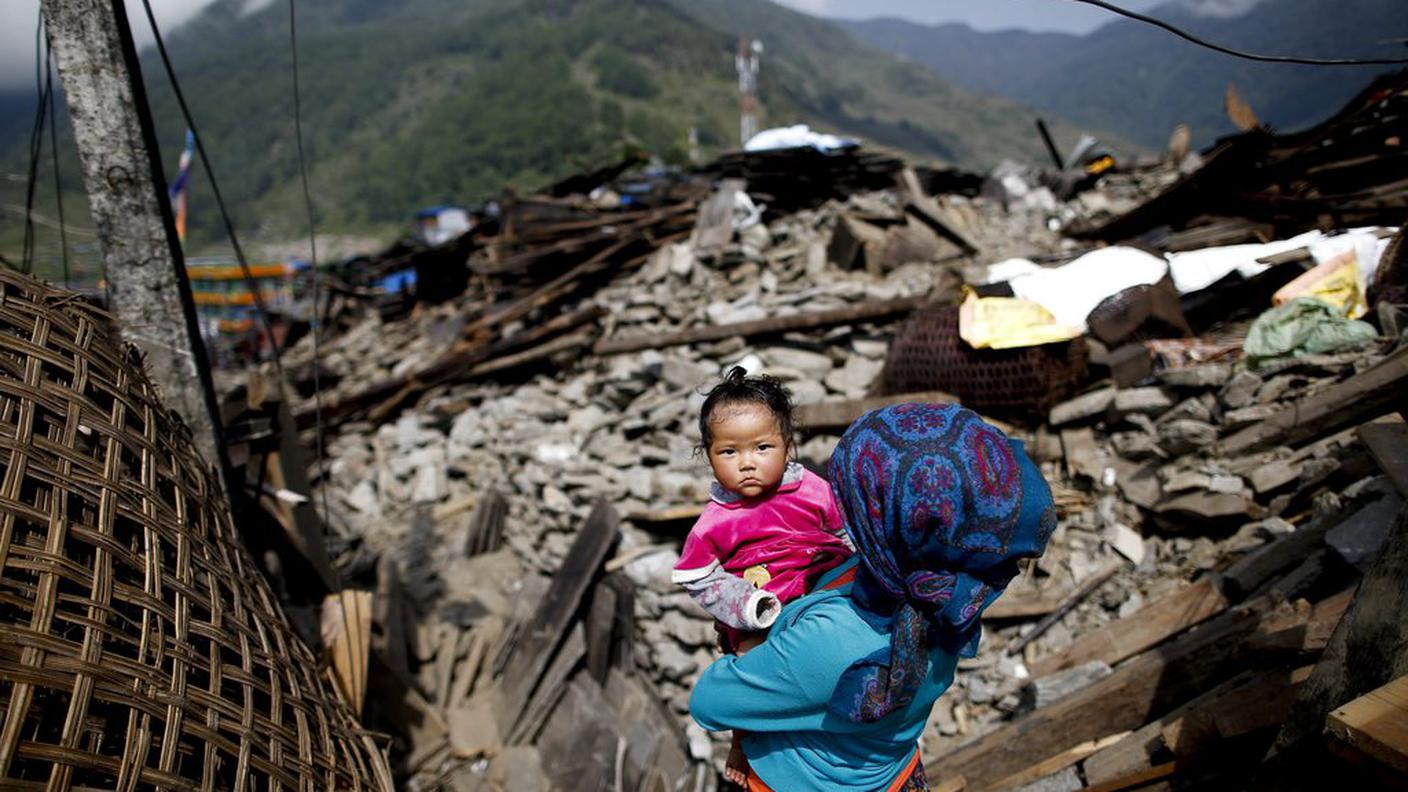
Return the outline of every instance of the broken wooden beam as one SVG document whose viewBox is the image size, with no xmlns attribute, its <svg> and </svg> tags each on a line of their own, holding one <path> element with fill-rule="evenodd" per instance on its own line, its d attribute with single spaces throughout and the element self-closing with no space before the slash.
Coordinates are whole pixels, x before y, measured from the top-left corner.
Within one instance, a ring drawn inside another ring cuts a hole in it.
<svg viewBox="0 0 1408 792">
<path fill-rule="evenodd" d="M 326 596 L 322 606 L 321 631 L 324 644 L 330 657 L 331 667 L 338 688 L 355 714 L 360 718 L 367 688 L 368 663 L 371 644 L 372 593 L 368 591 L 343 590 Z"/>
<path fill-rule="evenodd" d="M 1291 785 L 1301 789 L 1305 782 L 1325 775 L 1328 762 L 1322 737 L 1328 715 L 1339 706 L 1408 673 L 1408 611 L 1402 607 L 1403 580 L 1408 579 L 1408 507 L 1397 515 L 1379 554 L 1367 572 L 1347 613 L 1339 622 L 1318 664 L 1302 689 L 1253 787 L 1262 790 L 1283 789 Z"/>
<path fill-rule="evenodd" d="M 973 238 L 958 228 L 943 216 L 947 214 L 933 199 L 926 196 L 912 196 L 905 206 L 904 211 L 937 234 L 955 245 L 966 255 L 974 255 L 980 252 L 980 248 Z"/>
<path fill-rule="evenodd" d="M 1220 455 L 1233 456 L 1276 445 L 1288 445 L 1308 440 L 1381 415 L 1397 408 L 1408 385 L 1408 347 L 1393 353 L 1373 367 L 1297 401 L 1262 421 L 1240 431 L 1218 443 L 1217 450 Z"/>
<path fill-rule="evenodd" d="M 746 338 L 876 319 L 912 311 L 929 303 L 929 297 L 907 297 L 890 300 L 870 301 L 835 309 L 773 317 L 760 320 L 694 328 L 678 331 L 600 340 L 593 348 L 594 355 L 608 355 L 720 340 L 736 336 Z"/>
<path fill-rule="evenodd" d="M 619 535 L 619 519 L 615 511 L 604 501 L 598 499 L 578 536 L 553 578 L 534 619 L 522 632 L 516 644 L 509 649 L 503 668 L 510 670 L 503 679 L 503 707 L 500 713 L 500 733 L 514 735 L 556 648 L 564 640 L 582 600 Z"/>
<path fill-rule="evenodd" d="M 1229 593 L 1235 597 L 1245 597 L 1259 588 L 1277 574 L 1301 562 L 1324 545 L 1325 537 L 1329 530 L 1336 525 L 1344 515 L 1326 515 L 1318 518 L 1311 523 L 1256 549 L 1239 559 L 1222 574 Z"/>
<path fill-rule="evenodd" d="M 1364 695 L 1335 710 L 1330 714 L 1327 724 L 1329 732 L 1340 740 L 1400 773 L 1408 774 L 1408 676 L 1400 676 L 1391 682 Z"/>
<path fill-rule="evenodd" d="M 1089 784 L 1101 784 L 1153 768 L 1160 758 L 1171 754 L 1185 764 L 1194 759 L 1206 740 L 1227 732 L 1246 733 L 1249 726 L 1274 726 L 1288 711 L 1296 688 L 1308 674 L 1308 669 L 1288 670 L 1273 669 L 1265 671 L 1248 671 L 1237 675 L 1134 731 L 1124 738 L 1089 756 L 1082 764 L 1083 774 Z M 1250 713 L 1239 713 L 1237 709 L 1250 709 Z M 1240 719 L 1244 714 L 1252 720 Z"/>
<path fill-rule="evenodd" d="M 1243 640 L 1254 633 L 1263 614 L 1253 608 L 1240 608 L 1227 611 L 1172 642 L 1131 659 L 1107 677 L 1043 709 L 1033 711 L 927 764 L 926 773 L 935 779 L 962 773 L 975 789 L 981 789 L 1044 758 L 1054 756 L 1080 743 L 1141 726 L 1153 718 L 1245 669 L 1251 660 L 1242 649 Z"/>
<path fill-rule="evenodd" d="M 1394 485 L 1401 495 L 1408 499 L 1408 426 L 1401 417 L 1395 416 L 1391 419 L 1367 423 L 1358 427 L 1357 433 L 1378 466 Z"/>
<path fill-rule="evenodd" d="M 1122 732 L 1096 740 L 1089 740 L 1051 757 L 1046 758 L 991 785 L 983 788 L 984 792 L 1007 792 L 1018 789 L 1058 772 L 1115 743 L 1127 736 L 1129 732 Z"/>
<path fill-rule="evenodd" d="M 1039 658 L 1030 664 L 1031 674 L 1037 677 L 1097 660 L 1102 661 L 1112 666 L 1220 613 L 1230 605 L 1216 580 L 1209 577 L 1200 580 L 1170 595 L 1162 597 L 1126 617 L 1080 636 L 1067 648 L 1059 653 Z"/>
</svg>

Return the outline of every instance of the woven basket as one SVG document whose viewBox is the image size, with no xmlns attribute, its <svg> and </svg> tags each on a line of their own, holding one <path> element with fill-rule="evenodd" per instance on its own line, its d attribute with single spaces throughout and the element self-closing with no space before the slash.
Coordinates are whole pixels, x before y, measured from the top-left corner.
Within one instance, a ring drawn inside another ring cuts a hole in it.
<svg viewBox="0 0 1408 792">
<path fill-rule="evenodd" d="M 183 424 L 162 408 L 136 357 L 122 345 L 108 316 L 73 295 L 0 269 L 0 789 L 387 789 L 390 784 L 384 757 L 319 673 L 318 662 L 289 626 L 269 588 L 237 541 L 230 516 L 212 473 L 200 459 Z"/>
</svg>

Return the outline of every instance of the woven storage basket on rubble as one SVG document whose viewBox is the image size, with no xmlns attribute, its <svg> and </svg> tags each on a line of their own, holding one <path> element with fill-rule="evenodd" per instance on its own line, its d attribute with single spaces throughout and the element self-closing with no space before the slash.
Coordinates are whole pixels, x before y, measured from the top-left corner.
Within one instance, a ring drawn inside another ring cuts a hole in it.
<svg viewBox="0 0 1408 792">
<path fill-rule="evenodd" d="M 889 350 L 881 380 L 884 394 L 939 390 L 955 395 L 967 407 L 1000 415 L 1032 418 L 1044 416 L 1051 406 L 1072 395 L 1087 373 L 1088 351 L 1083 337 L 1067 342 L 1003 350 L 974 350 L 959 336 L 958 307 L 946 306 L 916 311 L 901 325 Z"/>
<path fill-rule="evenodd" d="M 183 424 L 163 410 L 137 360 L 123 349 L 108 316 L 76 297 L 7 271 L 0 271 L 0 719 L 0 789 L 383 789 L 390 786 L 384 758 L 318 671 L 318 662 L 289 626 L 265 582 L 236 540 L 229 510 Z"/>
</svg>

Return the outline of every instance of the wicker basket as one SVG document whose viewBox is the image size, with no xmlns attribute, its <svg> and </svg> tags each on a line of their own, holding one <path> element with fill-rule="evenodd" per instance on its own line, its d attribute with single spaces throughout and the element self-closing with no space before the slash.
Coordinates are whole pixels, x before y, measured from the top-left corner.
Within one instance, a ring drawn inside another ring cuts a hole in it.
<svg viewBox="0 0 1408 792">
<path fill-rule="evenodd" d="M 162 408 L 136 357 L 121 344 L 107 315 L 73 295 L 7 271 L 0 271 L 0 789 L 387 789 L 390 784 L 384 757 L 322 677 L 314 656 L 290 628 L 269 588 L 235 538 L 230 513 L 183 424 Z"/>
</svg>

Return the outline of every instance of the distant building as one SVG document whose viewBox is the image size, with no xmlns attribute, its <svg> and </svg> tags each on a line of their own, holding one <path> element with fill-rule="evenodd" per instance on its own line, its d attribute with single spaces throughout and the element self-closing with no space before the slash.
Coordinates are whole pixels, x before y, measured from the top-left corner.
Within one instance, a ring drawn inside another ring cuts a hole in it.
<svg viewBox="0 0 1408 792">
<path fill-rule="evenodd" d="M 441 205 L 420 210 L 415 215 L 417 232 L 421 240 L 431 245 L 441 245 L 454 239 L 473 228 L 469 212 L 460 206 Z"/>
<path fill-rule="evenodd" d="M 232 364 L 249 357 L 259 357 L 271 345 L 258 320 L 258 304 L 244 272 L 238 263 L 222 258 L 194 258 L 187 260 L 186 271 L 191 286 L 201 333 L 211 357 L 220 365 Z M 250 264 L 249 274 L 268 314 L 275 344 L 282 341 L 291 320 L 305 318 L 309 307 L 306 300 L 308 263 L 296 260 L 282 263 Z"/>
</svg>

